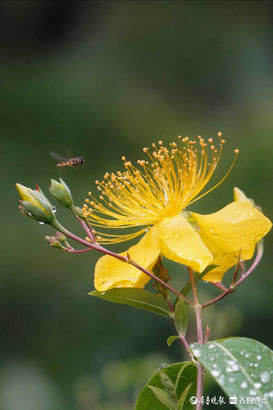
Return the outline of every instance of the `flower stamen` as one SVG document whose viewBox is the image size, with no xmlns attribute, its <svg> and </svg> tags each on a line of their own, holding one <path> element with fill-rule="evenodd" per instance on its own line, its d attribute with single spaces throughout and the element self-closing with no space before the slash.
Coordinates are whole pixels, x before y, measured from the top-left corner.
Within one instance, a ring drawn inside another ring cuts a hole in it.
<svg viewBox="0 0 273 410">
<path fill-rule="evenodd" d="M 234 150 L 235 156 L 229 169 L 222 179 L 211 188 L 198 196 L 210 180 L 221 157 L 225 141 L 222 137 L 222 133 L 219 132 L 217 145 L 211 137 L 206 141 L 200 136 L 193 140 L 179 136 L 177 142 L 171 142 L 169 147 L 163 145 L 163 141 L 159 140 L 157 144 L 153 142 L 151 151 L 148 147 L 143 148 L 143 152 L 147 155 L 148 159 L 144 160 L 138 160 L 136 167 L 122 155 L 124 171 L 119 171 L 115 174 L 106 172 L 102 181 L 95 181 L 99 195 L 99 200 L 89 191 L 89 197 L 83 207 L 83 213 L 92 225 L 103 229 L 141 227 L 137 231 L 129 234 L 112 234 L 99 231 L 97 237 L 101 243 L 115 243 L 131 239 L 144 233 L 148 227 L 154 225 L 165 218 L 177 215 L 188 206 L 210 192 L 221 184 L 229 174 L 236 161 L 239 150 Z"/>
</svg>

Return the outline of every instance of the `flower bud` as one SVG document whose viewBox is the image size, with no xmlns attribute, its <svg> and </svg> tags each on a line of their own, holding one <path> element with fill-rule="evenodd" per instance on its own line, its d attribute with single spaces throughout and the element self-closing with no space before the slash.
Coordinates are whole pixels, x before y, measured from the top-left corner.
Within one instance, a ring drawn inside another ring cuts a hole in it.
<svg viewBox="0 0 273 410">
<path fill-rule="evenodd" d="M 50 193 L 54 196 L 55 199 L 63 205 L 68 208 L 73 208 L 74 204 L 73 205 L 73 200 L 70 189 L 69 188 L 64 181 L 60 178 L 60 182 L 55 181 L 57 180 L 51 179 L 51 184 L 49 188 Z"/>
<path fill-rule="evenodd" d="M 34 190 L 17 183 L 16 187 L 22 200 L 20 203 L 21 204 L 19 208 L 22 213 L 26 215 L 43 223 L 51 224 L 55 220 L 54 209 L 39 187 Z"/>
<path fill-rule="evenodd" d="M 74 208 L 74 210 L 76 214 L 76 215 L 82 219 L 84 219 L 82 208 L 81 208 L 77 206 Z"/>
<path fill-rule="evenodd" d="M 65 236 L 60 232 L 58 230 L 54 236 L 45 236 L 46 241 L 48 242 L 49 246 L 67 251 L 69 246 L 69 245 Z"/>
<path fill-rule="evenodd" d="M 47 236 L 49 235 L 45 236 L 46 241 L 48 242 L 49 246 L 60 249 L 63 249 L 62 245 L 60 243 L 56 238 L 55 236 Z"/>
</svg>

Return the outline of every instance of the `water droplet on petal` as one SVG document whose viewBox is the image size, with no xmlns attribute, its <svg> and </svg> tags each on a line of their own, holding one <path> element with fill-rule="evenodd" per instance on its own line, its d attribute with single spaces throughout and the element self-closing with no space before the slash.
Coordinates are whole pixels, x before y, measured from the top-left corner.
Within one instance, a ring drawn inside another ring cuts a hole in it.
<svg viewBox="0 0 273 410">
<path fill-rule="evenodd" d="M 243 234 L 240 236 L 241 240 L 245 240 L 246 239 L 246 235 L 244 234 Z"/>
<path fill-rule="evenodd" d="M 176 232 L 174 234 L 174 238 L 177 239 L 181 238 L 180 237 L 180 234 Z"/>
</svg>

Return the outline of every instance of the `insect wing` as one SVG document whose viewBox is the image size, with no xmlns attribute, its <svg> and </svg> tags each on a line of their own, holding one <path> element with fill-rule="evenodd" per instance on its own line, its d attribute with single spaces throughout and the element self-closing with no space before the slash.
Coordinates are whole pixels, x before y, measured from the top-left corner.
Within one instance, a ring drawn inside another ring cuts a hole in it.
<svg viewBox="0 0 273 410">
<path fill-rule="evenodd" d="M 56 160 L 57 161 L 68 161 L 69 159 L 54 152 L 49 152 L 50 156 Z"/>
</svg>

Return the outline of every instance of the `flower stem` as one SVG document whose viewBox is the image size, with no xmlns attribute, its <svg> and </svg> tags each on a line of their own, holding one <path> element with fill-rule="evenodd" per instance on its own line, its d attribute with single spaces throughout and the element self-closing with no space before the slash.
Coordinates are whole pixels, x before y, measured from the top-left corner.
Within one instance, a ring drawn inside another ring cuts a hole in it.
<svg viewBox="0 0 273 410">
<path fill-rule="evenodd" d="M 90 238 L 93 243 L 96 243 L 96 239 L 93 231 L 91 227 L 86 223 L 78 216 L 77 217 L 77 218 L 79 222 L 80 223 L 87 234 L 89 238 Z"/>
<path fill-rule="evenodd" d="M 184 335 L 182 334 L 178 334 L 179 338 L 183 344 L 186 350 L 193 362 L 197 362 L 196 361 L 192 353 L 188 343 Z"/>
<path fill-rule="evenodd" d="M 202 309 L 213 304 L 222 299 L 226 296 L 234 291 L 236 287 L 237 287 L 252 273 L 259 263 L 260 262 L 263 255 L 263 246 L 262 242 L 260 242 L 257 247 L 257 251 L 255 259 L 253 263 L 250 267 L 245 273 L 244 270 L 244 264 L 243 267 L 243 272 L 240 278 L 237 282 L 232 281 L 230 287 L 226 289 L 223 293 L 212 299 L 202 305 Z M 233 278 L 237 276 L 238 266 L 240 265 L 237 265 Z"/>
<path fill-rule="evenodd" d="M 196 320 L 197 336 L 197 340 L 199 344 L 203 344 L 204 342 L 203 336 L 202 313 L 202 306 L 199 302 L 196 285 L 195 282 L 193 273 L 191 268 L 188 267 L 188 270 L 192 287 L 193 294 L 194 298 L 194 307 Z M 201 400 L 203 392 L 203 369 L 201 363 L 197 361 L 196 363 L 197 369 L 197 385 L 196 394 L 198 401 L 196 405 L 196 410 L 201 410 L 202 408 Z"/>
<path fill-rule="evenodd" d="M 67 252 L 69 253 L 78 254 L 85 253 L 91 251 L 91 249 L 90 248 L 86 248 L 84 249 L 78 250 L 71 248 L 67 248 Z"/>
</svg>

